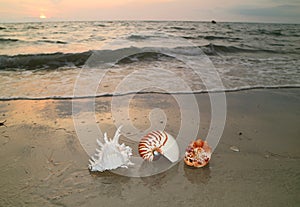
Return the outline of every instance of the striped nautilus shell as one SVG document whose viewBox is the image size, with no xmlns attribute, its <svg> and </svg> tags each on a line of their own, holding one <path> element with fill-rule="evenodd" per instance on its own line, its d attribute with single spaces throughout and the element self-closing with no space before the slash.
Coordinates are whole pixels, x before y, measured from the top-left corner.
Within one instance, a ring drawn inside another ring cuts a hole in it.
<svg viewBox="0 0 300 207">
<path fill-rule="evenodd" d="M 185 154 L 184 161 L 187 165 L 199 168 L 199 167 L 203 167 L 208 164 L 209 161 L 212 153 L 211 148 L 206 141 L 202 141 L 201 139 L 197 139 L 197 140 L 190 143 L 186 150 Z"/>
<path fill-rule="evenodd" d="M 146 135 L 142 138 L 141 138 L 138 149 L 140 156 L 144 159 L 149 161 L 153 161 L 157 156 L 162 155 L 170 161 L 172 162 L 176 162 L 179 158 L 179 150 L 178 145 L 176 141 L 173 136 L 164 131 L 152 131 Z"/>
</svg>

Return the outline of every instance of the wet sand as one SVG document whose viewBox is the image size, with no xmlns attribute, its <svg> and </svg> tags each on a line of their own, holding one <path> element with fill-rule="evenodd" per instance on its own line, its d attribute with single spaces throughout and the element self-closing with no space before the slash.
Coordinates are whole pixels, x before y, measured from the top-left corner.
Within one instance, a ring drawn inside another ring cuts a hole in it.
<svg viewBox="0 0 300 207">
<path fill-rule="evenodd" d="M 269 89 L 267 90 L 253 90 L 227 93 L 227 118 L 224 132 L 208 166 L 200 169 L 195 169 L 185 166 L 182 161 L 168 171 L 150 177 L 140 178 L 131 178 L 122 176 L 109 172 L 92 174 L 88 171 L 87 166 L 89 157 L 81 146 L 75 131 L 72 116 L 72 100 L 26 100 L 4 101 L 0 102 L 0 122 L 6 120 L 5 125 L 0 126 L 0 206 L 152 206 L 287 206 L 297 206 L 300 202 L 299 196 L 300 192 L 300 130 L 299 126 L 300 114 L 300 89 Z M 148 113 L 155 107 L 163 109 L 168 119 L 165 129 L 172 134 L 176 134 L 180 125 L 180 114 L 175 100 L 170 95 L 148 94 L 136 96 L 130 107 L 130 119 L 137 128 L 144 130 L 149 127 Z M 96 98 L 96 113 L 95 120 L 103 132 L 107 130 L 109 137 L 113 135 L 115 128 L 115 121 L 110 112 L 111 97 Z M 199 106 L 201 115 L 198 137 L 205 137 L 210 123 L 210 105 L 206 94 L 196 94 Z M 89 100 L 75 100 L 79 104 L 87 104 Z M 231 147 L 239 148 L 239 152 L 235 152 Z M 88 127 L 89 123 L 81 123 Z"/>
</svg>

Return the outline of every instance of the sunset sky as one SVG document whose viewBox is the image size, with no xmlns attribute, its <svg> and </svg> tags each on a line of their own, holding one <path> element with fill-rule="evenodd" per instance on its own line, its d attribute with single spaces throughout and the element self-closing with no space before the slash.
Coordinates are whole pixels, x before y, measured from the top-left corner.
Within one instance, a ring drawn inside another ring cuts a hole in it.
<svg viewBox="0 0 300 207">
<path fill-rule="evenodd" d="M 254 0 L 250 1 L 236 0 L 227 0 L 223 1 L 219 0 L 0 0 L 0 21 L 4 22 L 19 21 L 17 22 L 30 21 L 49 21 L 72 20 L 185 20 L 208 21 L 215 19 L 216 21 L 259 22 L 269 22 L 300 23 L 300 0 Z"/>
</svg>

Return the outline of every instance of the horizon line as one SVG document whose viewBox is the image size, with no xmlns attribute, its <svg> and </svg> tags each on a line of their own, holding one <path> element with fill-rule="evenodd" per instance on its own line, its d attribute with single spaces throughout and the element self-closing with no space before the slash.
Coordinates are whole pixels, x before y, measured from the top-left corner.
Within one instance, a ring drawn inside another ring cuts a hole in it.
<svg viewBox="0 0 300 207">
<path fill-rule="evenodd" d="M 217 23 L 244 23 L 265 24 L 300 24 L 300 23 L 283 22 L 267 21 L 246 21 L 248 20 L 242 21 L 217 21 L 216 19 L 206 20 L 188 20 L 172 19 L 174 20 L 161 19 L 157 20 L 153 19 L 154 20 L 148 19 L 142 19 L 138 20 L 132 19 L 120 19 L 108 20 L 110 19 L 105 20 L 101 20 L 91 19 L 87 20 L 69 19 L 56 19 L 46 18 L 48 19 L 43 19 L 13 20 L 8 20 L 0 21 L 1 24 L 12 23 L 53 23 L 58 22 L 56 23 L 63 22 L 199 22 L 212 23 L 210 22 L 214 21 Z"/>
</svg>

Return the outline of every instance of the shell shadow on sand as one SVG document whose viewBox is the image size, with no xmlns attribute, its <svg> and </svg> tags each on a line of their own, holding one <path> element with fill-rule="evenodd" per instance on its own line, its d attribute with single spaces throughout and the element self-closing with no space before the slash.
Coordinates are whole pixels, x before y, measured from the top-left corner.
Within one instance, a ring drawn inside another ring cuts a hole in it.
<svg viewBox="0 0 300 207">
<path fill-rule="evenodd" d="M 200 183 L 204 184 L 208 184 L 209 181 L 211 177 L 210 175 L 211 171 L 208 163 L 205 167 L 199 168 L 191 167 L 186 165 L 185 164 L 183 168 L 184 170 L 184 174 L 188 181 L 193 184 L 200 184 Z"/>
<path fill-rule="evenodd" d="M 123 190 L 121 186 L 122 186 L 126 185 L 130 183 L 130 178 L 125 176 L 121 176 L 114 173 L 110 171 L 98 172 L 91 172 L 90 170 L 90 174 L 94 181 L 93 182 L 93 189 L 99 189 L 102 193 L 109 197 L 117 197 L 121 198 L 123 195 Z"/>
</svg>

